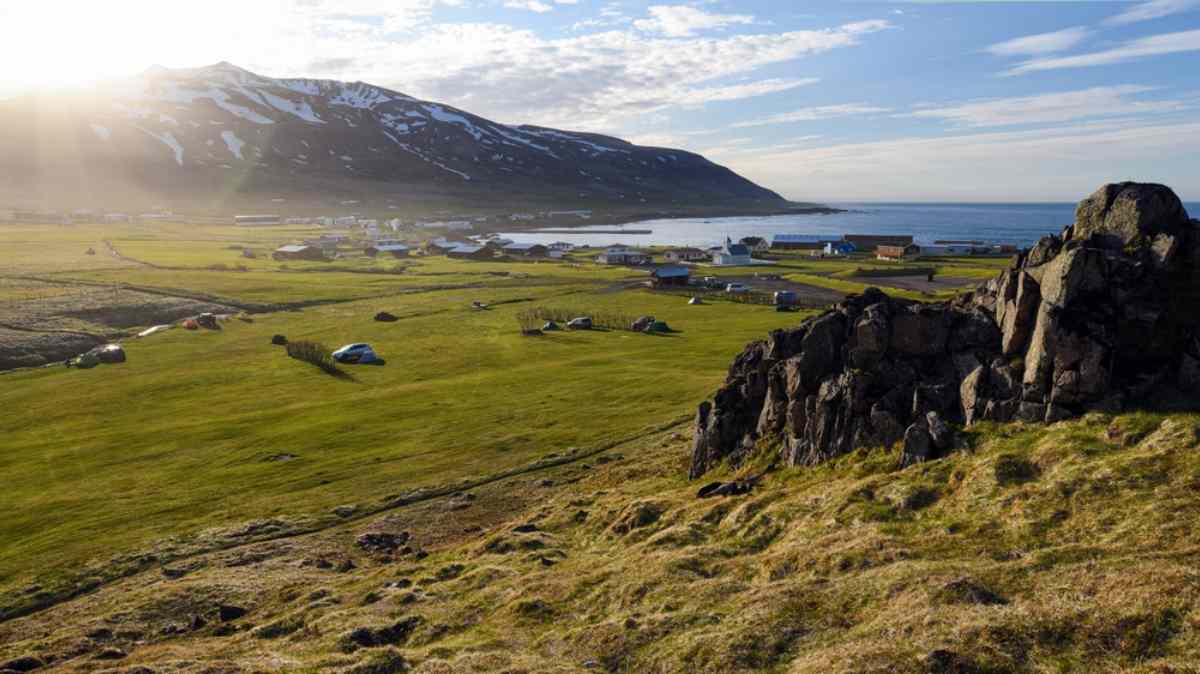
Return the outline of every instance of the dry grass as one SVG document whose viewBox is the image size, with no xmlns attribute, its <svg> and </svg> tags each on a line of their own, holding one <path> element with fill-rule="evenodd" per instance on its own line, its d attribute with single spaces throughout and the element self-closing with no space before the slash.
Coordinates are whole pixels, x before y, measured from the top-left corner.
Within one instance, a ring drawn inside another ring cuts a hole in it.
<svg viewBox="0 0 1200 674">
<path fill-rule="evenodd" d="M 752 495 L 715 501 L 694 499 L 695 485 L 682 481 L 687 439 L 670 430 L 576 463 L 503 481 L 316 535 L 257 544 L 190 560 L 180 581 L 149 572 L 42 614 L 0 625 L 0 659 L 26 654 L 58 655 L 66 669 L 90 670 L 96 647 L 82 635 L 100 626 L 143 635 L 110 639 L 131 652 L 125 666 L 143 664 L 157 671 L 197 671 L 218 666 L 264 671 L 396 671 L 401 657 L 417 672 L 913 672 L 1194 672 L 1200 657 L 1200 552 L 1195 543 L 1200 525 L 1200 416 L 1131 414 L 1113 418 L 1098 415 L 1046 429 L 993 425 L 971 431 L 972 450 L 897 472 L 893 450 L 864 451 L 818 468 L 775 472 Z M 364 553 L 352 543 L 357 531 L 409 530 L 415 547 L 430 554 L 386 559 Z M 164 637 L 160 630 L 222 601 L 250 609 L 232 628 L 215 625 Z M 385 637 L 397 643 L 346 649 L 354 629 Z"/>
</svg>

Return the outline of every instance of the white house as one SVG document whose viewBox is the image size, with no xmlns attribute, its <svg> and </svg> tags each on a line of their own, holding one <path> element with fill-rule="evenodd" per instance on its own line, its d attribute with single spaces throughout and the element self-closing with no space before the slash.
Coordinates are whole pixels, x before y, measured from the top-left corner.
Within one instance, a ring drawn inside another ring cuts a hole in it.
<svg viewBox="0 0 1200 674">
<path fill-rule="evenodd" d="M 723 266 L 741 266 L 753 264 L 751 250 L 744 244 L 734 244 L 731 240 L 727 238 L 726 243 L 723 247 L 712 255 L 712 261 L 714 265 Z"/>
</svg>

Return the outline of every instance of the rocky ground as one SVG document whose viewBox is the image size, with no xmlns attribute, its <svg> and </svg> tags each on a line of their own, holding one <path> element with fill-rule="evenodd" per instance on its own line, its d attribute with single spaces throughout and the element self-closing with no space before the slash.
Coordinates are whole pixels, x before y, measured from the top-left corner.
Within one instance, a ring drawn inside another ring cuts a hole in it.
<svg viewBox="0 0 1200 674">
<path fill-rule="evenodd" d="M 3 288 L 4 294 L 0 301 L 0 371 L 21 367 L 34 367 L 67 359 L 104 342 L 126 335 L 133 328 L 172 322 L 204 312 L 223 313 L 238 312 L 240 308 L 203 300 L 157 292 L 144 292 L 124 287 L 26 279 L 9 279 Z"/>
</svg>

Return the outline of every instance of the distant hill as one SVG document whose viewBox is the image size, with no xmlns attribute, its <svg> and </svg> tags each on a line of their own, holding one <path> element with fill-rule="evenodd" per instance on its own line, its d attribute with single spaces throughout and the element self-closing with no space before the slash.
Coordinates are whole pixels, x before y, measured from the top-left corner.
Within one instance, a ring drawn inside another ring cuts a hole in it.
<svg viewBox="0 0 1200 674">
<path fill-rule="evenodd" d="M 762 207 L 785 205 L 780 196 L 699 155 L 679 150 L 638 146 L 613 137 L 530 126 L 509 126 L 442 104 L 418 99 L 366 83 L 264 77 L 226 63 L 195 69 L 153 69 L 137 77 L 79 92 L 29 95 L 0 102 L 0 170 L 6 178 L 0 186 L 0 203 L 20 207 L 121 208 L 165 204 L 177 207 L 217 209 L 299 201 L 306 206 L 339 204 L 338 199 L 367 198 L 386 203 L 447 200 L 466 203 L 569 202 L 653 205 L 741 204 Z"/>
</svg>

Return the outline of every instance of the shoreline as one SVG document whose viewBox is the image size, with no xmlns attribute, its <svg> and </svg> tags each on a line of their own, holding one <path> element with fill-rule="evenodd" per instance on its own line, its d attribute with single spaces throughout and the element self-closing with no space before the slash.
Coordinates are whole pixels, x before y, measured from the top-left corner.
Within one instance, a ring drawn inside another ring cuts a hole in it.
<svg viewBox="0 0 1200 674">
<path fill-rule="evenodd" d="M 559 233 L 568 234 L 577 233 L 572 230 L 601 226 L 620 226 L 656 220 L 674 220 L 745 217 L 765 217 L 789 215 L 828 215 L 851 212 L 850 210 L 823 206 L 799 206 L 788 208 L 747 209 L 743 208 L 718 208 L 693 211 L 641 212 L 618 214 L 594 214 L 588 219 L 576 218 L 567 222 L 557 221 L 552 222 L 516 221 L 504 224 L 499 228 L 488 226 L 484 233 L 529 233 L 533 232 L 552 234 Z M 594 232 L 598 233 L 613 233 L 632 234 L 638 232 Z M 594 233 L 589 231 L 579 233 Z"/>
</svg>

